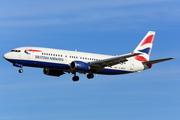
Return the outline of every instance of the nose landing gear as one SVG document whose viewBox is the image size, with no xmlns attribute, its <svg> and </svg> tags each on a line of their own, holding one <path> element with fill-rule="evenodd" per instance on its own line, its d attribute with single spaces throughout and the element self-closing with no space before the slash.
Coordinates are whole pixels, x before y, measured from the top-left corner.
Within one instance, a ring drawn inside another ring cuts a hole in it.
<svg viewBox="0 0 180 120">
<path fill-rule="evenodd" d="M 21 67 L 20 68 L 18 71 L 19 73 L 23 73 L 23 68 L 22 70 L 23 65 L 18 63 L 13 63 L 13 66 L 17 67 Z"/>
<path fill-rule="evenodd" d="M 19 73 L 23 73 L 23 69 L 21 69 L 23 68 L 19 69 Z"/>
</svg>

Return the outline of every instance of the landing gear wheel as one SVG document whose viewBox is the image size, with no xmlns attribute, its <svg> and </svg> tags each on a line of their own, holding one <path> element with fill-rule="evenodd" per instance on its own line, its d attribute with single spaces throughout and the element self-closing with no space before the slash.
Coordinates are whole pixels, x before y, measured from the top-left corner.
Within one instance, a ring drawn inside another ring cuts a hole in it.
<svg viewBox="0 0 180 120">
<path fill-rule="evenodd" d="M 88 75 L 87 73 L 87 78 L 90 79 L 94 78 L 94 74 L 90 73 Z"/>
<path fill-rule="evenodd" d="M 19 73 L 23 73 L 23 69 L 19 69 Z"/>
<path fill-rule="evenodd" d="M 77 76 L 75 76 L 71 79 L 75 82 L 79 80 L 79 77 Z"/>
</svg>

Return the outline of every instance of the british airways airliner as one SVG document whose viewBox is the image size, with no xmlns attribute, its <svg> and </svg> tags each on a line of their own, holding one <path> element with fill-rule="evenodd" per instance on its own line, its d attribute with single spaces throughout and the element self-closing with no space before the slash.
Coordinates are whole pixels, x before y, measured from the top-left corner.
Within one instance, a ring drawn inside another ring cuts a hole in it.
<svg viewBox="0 0 180 120">
<path fill-rule="evenodd" d="M 175 58 L 169 58 L 154 60 L 148 60 L 150 59 L 150 55 L 152 48 L 155 35 L 155 31 L 149 31 L 142 40 L 139 44 L 134 50 L 134 51 L 130 53 L 117 56 L 114 56 L 98 54 L 89 53 L 74 51 L 63 50 L 39 47 L 21 47 L 14 49 L 7 53 L 3 56 L 6 60 L 12 63 L 14 67 L 19 67 L 19 73 L 23 73 L 23 66 L 35 67 L 42 68 L 45 75 L 56 76 L 60 76 L 66 73 L 71 73 L 74 75 L 72 78 L 73 81 L 79 81 L 79 77 L 75 74 L 78 73 L 87 74 L 87 79 L 92 79 L 94 76 L 94 74 L 115 75 L 120 74 L 124 74 L 138 72 L 151 68 L 153 64 L 173 59 Z"/>
</svg>

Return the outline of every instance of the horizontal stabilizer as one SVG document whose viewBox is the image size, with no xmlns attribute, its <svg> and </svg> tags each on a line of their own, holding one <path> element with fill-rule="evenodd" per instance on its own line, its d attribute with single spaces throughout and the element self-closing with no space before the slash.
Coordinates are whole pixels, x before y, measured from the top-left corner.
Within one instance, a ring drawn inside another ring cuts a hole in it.
<svg viewBox="0 0 180 120">
<path fill-rule="evenodd" d="M 174 59 L 176 58 L 164 58 L 166 59 L 161 59 L 148 61 L 143 62 L 143 64 L 153 64 L 166 61 L 169 60 Z"/>
</svg>

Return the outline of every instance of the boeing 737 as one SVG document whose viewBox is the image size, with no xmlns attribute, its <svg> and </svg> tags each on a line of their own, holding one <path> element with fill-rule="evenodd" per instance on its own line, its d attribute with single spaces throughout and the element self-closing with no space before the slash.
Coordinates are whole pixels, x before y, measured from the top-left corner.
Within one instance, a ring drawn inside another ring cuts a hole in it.
<svg viewBox="0 0 180 120">
<path fill-rule="evenodd" d="M 151 68 L 153 64 L 173 59 L 174 58 L 169 58 L 153 60 L 148 60 L 150 59 L 150 55 L 152 48 L 155 35 L 155 31 L 149 31 L 142 40 L 139 44 L 134 50 L 134 51 L 130 53 L 117 56 L 104 55 L 100 54 L 89 53 L 74 51 L 47 48 L 39 47 L 21 47 L 14 49 L 7 53 L 3 56 L 6 60 L 12 63 L 14 67 L 19 67 L 19 73 L 23 73 L 23 66 L 35 67 L 42 68 L 45 75 L 56 76 L 60 76 L 66 73 L 71 73 L 74 75 L 72 78 L 73 81 L 78 81 L 79 77 L 75 74 L 78 73 L 87 74 L 87 78 L 90 79 L 94 78 L 94 74 L 115 75 L 120 74 L 124 74 L 138 72 Z"/>
</svg>

